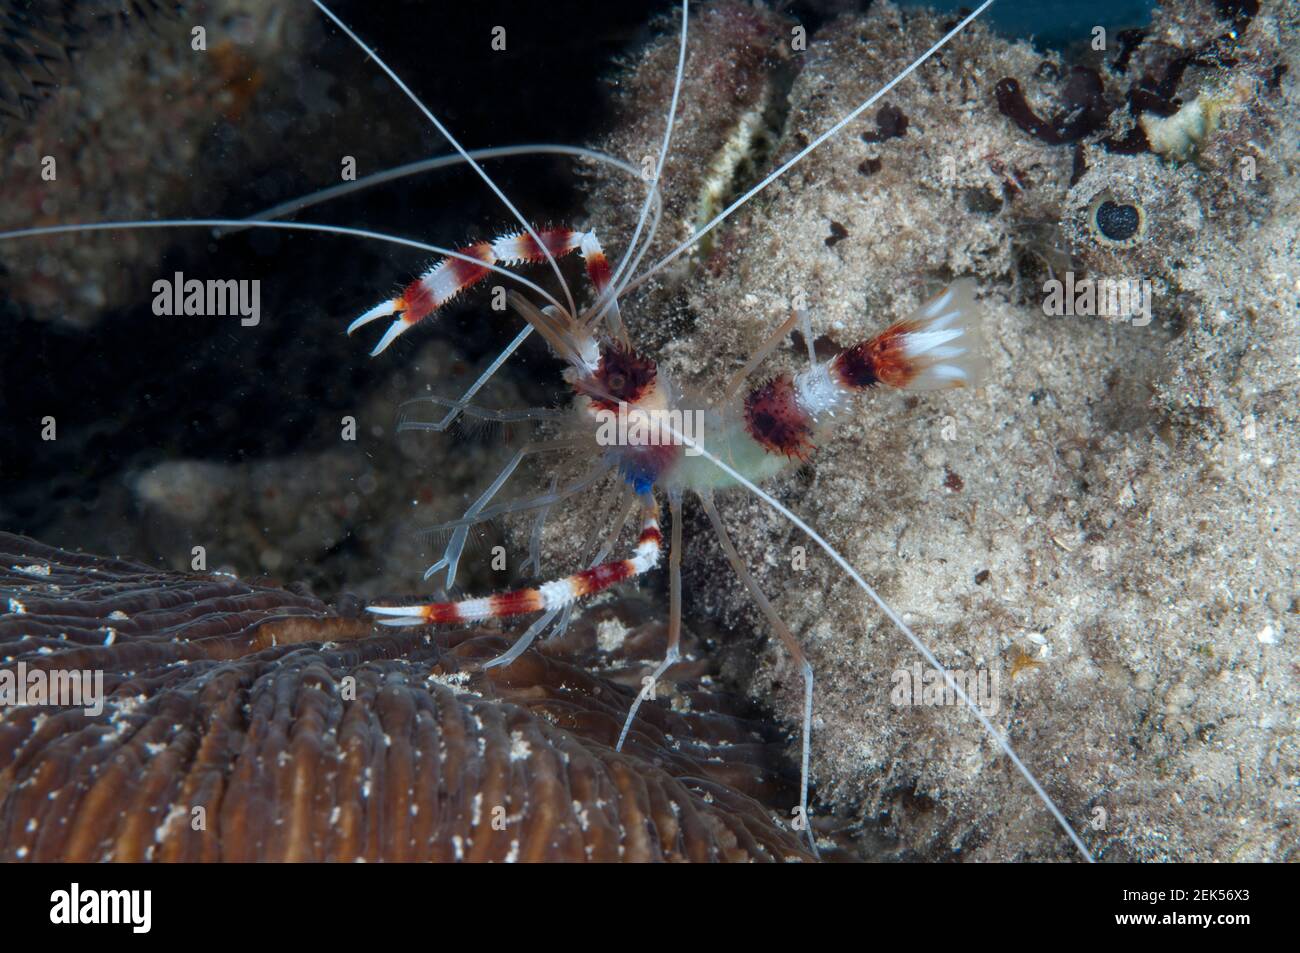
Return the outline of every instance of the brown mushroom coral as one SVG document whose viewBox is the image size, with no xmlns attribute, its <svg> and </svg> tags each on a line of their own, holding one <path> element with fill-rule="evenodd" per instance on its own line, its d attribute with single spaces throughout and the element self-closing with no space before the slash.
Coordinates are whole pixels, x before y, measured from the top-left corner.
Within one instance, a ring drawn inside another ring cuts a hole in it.
<svg viewBox="0 0 1300 953">
<path fill-rule="evenodd" d="M 12 675 L 0 686 L 0 860 L 806 860 L 806 850 L 760 801 L 790 795 L 768 763 L 779 749 L 707 692 L 687 693 L 680 711 L 649 705 L 627 752 L 610 749 L 633 691 L 563 655 L 584 642 L 580 634 L 484 675 L 471 665 L 502 650 L 500 633 L 394 634 L 337 614 L 313 597 L 223 576 L 168 573 L 124 561 L 69 553 L 24 538 L 0 535 L 0 670 Z M 13 704 L 2 685 L 80 670 L 103 674 L 102 711 L 86 696 L 78 708 Z"/>
</svg>

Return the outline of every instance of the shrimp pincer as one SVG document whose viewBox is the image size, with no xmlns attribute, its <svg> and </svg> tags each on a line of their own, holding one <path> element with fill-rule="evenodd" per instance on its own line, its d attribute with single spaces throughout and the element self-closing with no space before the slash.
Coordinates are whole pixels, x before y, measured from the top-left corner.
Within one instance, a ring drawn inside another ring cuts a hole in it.
<svg viewBox="0 0 1300 953">
<path fill-rule="evenodd" d="M 980 312 L 972 280 L 958 280 L 921 306 L 911 316 L 821 362 L 815 357 L 807 314 L 793 313 L 730 379 L 722 393 L 706 397 L 677 389 L 651 357 L 635 349 L 619 309 L 619 300 L 694 247 L 700 239 L 821 144 L 841 130 L 952 39 L 992 3 L 987 0 L 901 73 L 651 266 L 634 275 L 642 256 L 653 240 L 659 217 L 650 218 L 670 141 L 686 61 L 689 3 L 683 2 L 677 76 L 660 154 L 630 243 L 612 274 L 593 231 L 532 228 L 479 167 L 475 168 L 515 215 L 524 232 L 468 247 L 434 264 L 420 279 L 353 321 L 348 333 L 380 317 L 395 317 L 373 353 L 383 351 L 396 337 L 502 266 L 548 260 L 564 284 L 555 259 L 580 249 L 595 296 L 581 312 L 565 284 L 566 307 L 549 294 L 543 307 L 514 290 L 507 301 L 528 326 L 433 429 L 441 429 L 460 412 L 473 412 L 469 400 L 531 331 L 541 333 L 554 353 L 568 364 L 563 375 L 574 394 L 568 415 L 574 432 L 566 441 L 599 462 L 576 485 L 515 504 L 488 505 L 527 456 L 550 449 L 545 441 L 523 447 L 459 521 L 443 556 L 425 575 L 444 570 L 450 589 L 471 526 L 497 513 L 541 510 L 532 534 L 530 564 L 538 565 L 538 541 L 549 509 L 615 471 L 625 484 L 626 503 L 587 569 L 532 588 L 458 601 L 368 608 L 388 625 L 456 623 L 541 613 L 508 651 L 486 665 L 508 665 L 551 625 L 563 630 L 577 601 L 657 568 L 662 548 L 656 493 L 666 497 L 672 522 L 668 555 L 669 609 L 667 651 L 631 704 L 615 748 L 623 748 L 641 704 L 653 695 L 658 680 L 680 657 L 682 618 L 682 503 L 687 492 L 697 498 L 729 563 L 801 672 L 804 684 L 800 802 L 794 810 L 794 827 L 806 831 L 814 851 L 818 850 L 807 812 L 814 673 L 798 641 L 757 584 L 723 524 L 714 494 L 741 485 L 804 531 L 835 560 L 936 669 L 1013 762 L 1086 858 L 1092 857 L 1068 822 L 1005 740 L 918 637 L 828 542 L 757 485 L 808 458 L 834 418 L 858 393 L 880 387 L 899 390 L 943 390 L 976 386 L 981 371 Z M 776 376 L 744 391 L 746 380 L 799 322 L 803 322 L 810 366 L 797 374 Z M 625 522 L 638 507 L 644 515 L 635 554 L 619 561 L 607 559 Z M 372 50 L 329 14 L 423 110 L 463 156 L 469 156 Z M 686 420 L 701 422 L 692 435 Z"/>
<path fill-rule="evenodd" d="M 551 342 L 557 354 L 570 362 L 565 374 L 574 393 L 572 413 L 593 438 L 588 448 L 618 471 L 645 513 L 641 535 L 631 558 L 598 563 L 583 571 L 534 587 L 458 601 L 368 608 L 387 625 L 465 623 L 542 612 L 543 623 L 572 604 L 658 567 L 662 542 L 654 491 L 666 493 L 673 516 L 670 616 L 667 653 L 647 683 L 651 687 L 680 656 L 681 618 L 680 592 L 681 506 L 685 492 L 696 494 L 736 571 L 805 676 L 811 697 L 812 673 L 798 641 L 773 610 L 736 551 L 718 515 L 713 493 L 744 481 L 764 481 L 808 457 L 835 417 L 858 393 L 880 387 L 902 390 L 952 389 L 977 385 L 982 366 L 979 339 L 980 313 L 972 281 L 960 280 L 921 306 L 912 316 L 820 363 L 810 352 L 810 366 L 796 375 L 780 375 L 739 393 L 756 361 L 743 368 L 717 402 L 678 393 L 654 361 L 625 342 L 607 336 L 597 340 L 583 320 L 568 319 L 552 307 L 542 312 L 512 294 L 516 310 Z M 641 438 L 611 443 L 597 435 L 615 416 Z M 488 664 L 508 664 L 538 632 L 535 626 L 508 653 Z M 687 415 L 697 415 L 706 422 L 693 439 L 680 432 Z M 758 355 L 767 354 L 790 331 L 794 318 L 777 329 Z M 645 692 L 634 701 L 616 745 L 622 748 Z M 737 472 L 729 474 L 701 457 L 705 450 L 729 460 Z M 433 569 L 456 564 L 463 535 Z M 444 262 L 427 273 L 437 276 Z"/>
</svg>

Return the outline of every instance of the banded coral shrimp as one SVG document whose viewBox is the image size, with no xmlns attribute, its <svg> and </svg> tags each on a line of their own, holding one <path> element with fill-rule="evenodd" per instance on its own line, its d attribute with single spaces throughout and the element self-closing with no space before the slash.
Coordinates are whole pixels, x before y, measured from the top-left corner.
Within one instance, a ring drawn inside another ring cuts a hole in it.
<svg viewBox="0 0 1300 953">
<path fill-rule="evenodd" d="M 643 247 L 633 238 L 618 267 L 608 267 L 593 233 L 533 226 L 493 187 L 525 231 L 459 250 L 389 237 L 375 231 L 310 224 L 211 218 L 172 222 L 105 223 L 13 231 L 1 237 L 132 227 L 248 227 L 325 232 L 399 243 L 444 257 L 424 281 L 363 314 L 352 327 L 395 315 L 376 351 L 485 272 L 521 283 L 548 304 L 542 309 L 517 293 L 509 298 L 514 308 L 569 365 L 580 408 L 592 416 L 622 404 L 663 425 L 673 442 L 652 443 L 651 459 L 627 448 L 604 469 L 619 469 L 633 489 L 624 517 L 641 507 L 643 530 L 636 556 L 613 564 L 604 561 L 617 534 L 607 538 L 590 570 L 540 587 L 486 599 L 373 609 L 390 622 L 460 621 L 541 611 L 544 615 L 526 631 L 512 651 L 520 651 L 575 600 L 648 570 L 658 563 L 661 538 L 651 490 L 667 494 L 673 529 L 669 555 L 670 653 L 652 677 L 651 685 L 674 662 L 681 622 L 681 499 L 686 491 L 697 492 L 732 564 L 795 659 L 803 659 L 796 641 L 755 586 L 722 526 L 712 499 L 714 489 L 741 484 L 810 535 L 941 672 L 943 667 L 830 544 L 755 484 L 809 451 L 820 413 L 829 414 L 854 391 L 879 383 L 906 387 L 972 381 L 962 329 L 947 325 L 971 309 L 971 291 L 962 287 L 938 297 L 913 323 L 894 326 L 822 364 L 810 350 L 811 369 L 795 378 L 778 378 L 740 398 L 740 389 L 770 349 L 780 343 L 800 318 L 793 316 L 728 384 L 723 400 L 712 406 L 698 398 L 672 403 L 666 381 L 656 378 L 654 361 L 632 350 L 617 302 L 629 286 L 663 268 L 806 155 L 857 118 L 988 7 L 987 1 L 909 68 L 718 215 L 665 258 L 633 278 Z M 548 263 L 559 276 L 556 257 L 581 250 L 599 297 L 587 312 L 579 312 L 563 279 L 564 301 L 507 267 L 516 258 Z M 946 673 L 948 682 L 1028 780 L 1084 854 L 1088 851 L 1006 742 Z M 806 823 L 813 672 L 802 663 L 805 695 L 800 823 Z M 723 444 L 694 441 L 667 412 L 696 410 L 712 422 L 704 432 L 724 434 Z M 455 531 L 496 513 L 487 505 L 518 463 L 507 467 Z M 639 230 L 654 210 L 658 174 L 670 144 L 667 134 L 641 211 Z M 452 584 L 465 534 L 457 534 L 435 571 L 445 569 Z M 323 4 L 317 3 L 418 104 L 410 89 Z M 468 413 L 476 387 L 446 409 Z M 620 746 L 648 692 L 633 701 Z M 530 500 L 534 509 L 560 501 L 564 493 Z M 679 80 L 685 62 L 687 17 L 684 9 Z M 603 320 L 610 334 L 598 343 L 594 331 Z M 510 354 L 506 352 L 479 381 L 484 382 Z M 427 118 L 442 129 L 432 112 L 420 105 Z"/>
</svg>

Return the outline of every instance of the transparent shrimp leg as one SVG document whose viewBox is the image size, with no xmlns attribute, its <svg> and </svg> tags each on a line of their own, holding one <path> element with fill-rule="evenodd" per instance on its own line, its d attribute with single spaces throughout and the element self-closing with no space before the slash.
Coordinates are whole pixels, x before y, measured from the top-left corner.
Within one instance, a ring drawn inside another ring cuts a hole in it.
<svg viewBox="0 0 1300 953">
<path fill-rule="evenodd" d="M 428 395 L 404 401 L 399 408 L 397 431 L 442 431 L 446 428 L 438 422 L 434 422 L 412 419 L 412 409 L 423 404 L 446 408 L 455 407 L 467 417 L 485 424 L 510 424 L 562 419 L 568 415 L 566 411 L 547 408 L 530 408 L 515 410 L 500 410 L 484 408 L 458 400 Z"/>
<path fill-rule="evenodd" d="M 515 499 L 488 507 L 469 517 L 463 517 L 426 527 L 419 531 L 419 539 L 431 540 L 462 527 L 472 526 L 503 516 L 534 511 L 589 490 L 611 472 L 614 466 L 612 462 L 602 459 L 599 463 L 573 482 L 561 488 L 531 497 Z"/>
<path fill-rule="evenodd" d="M 800 319 L 801 312 L 793 312 L 787 320 L 774 331 L 768 337 L 750 357 L 744 365 L 733 374 L 723 391 L 719 402 L 725 406 L 734 402 L 744 382 L 763 360 L 767 358 L 784 339 Z"/>
<path fill-rule="evenodd" d="M 811 849 L 816 856 L 818 852 L 808 810 L 808 797 L 814 673 L 797 639 L 777 613 L 750 573 L 729 535 L 722 521 L 710 491 L 699 495 L 703 508 L 733 569 L 801 672 L 804 684 L 803 722 L 802 726 L 800 798 L 796 827 L 803 826 L 806 830 Z"/>
<path fill-rule="evenodd" d="M 528 455 L 543 452 L 576 448 L 579 442 L 570 440 L 554 440 L 529 443 L 520 448 L 488 487 L 463 514 L 462 520 L 471 520 L 479 515 L 492 500 L 518 468 Z M 446 569 L 445 589 L 449 592 L 454 584 L 456 572 L 467 540 L 471 523 L 466 523 L 455 528 L 442 557 L 425 571 L 423 578 L 427 580 L 442 570 Z"/>
<path fill-rule="evenodd" d="M 806 310 L 796 310 L 795 315 L 800 326 L 801 333 L 804 338 L 810 366 L 815 368 L 818 364 L 813 336 L 810 313 Z"/>
<path fill-rule="evenodd" d="M 543 616 L 534 622 L 506 652 L 484 664 L 484 669 L 509 665 L 520 656 L 558 615 L 559 619 L 555 628 L 555 635 L 562 635 L 567 627 L 576 603 L 575 601 L 559 609 L 548 610 Z M 636 494 L 630 494 L 626 504 L 620 512 L 604 543 L 589 564 L 590 570 L 604 562 L 638 503 Z"/>
<path fill-rule="evenodd" d="M 621 730 L 615 750 L 621 751 L 640 706 L 646 700 L 654 696 L 658 681 L 671 666 L 680 660 L 681 606 L 681 561 L 682 539 L 681 496 L 671 496 L 669 505 L 672 522 L 672 535 L 669 553 L 670 606 L 668 630 L 668 647 L 664 658 L 643 682 L 643 687 L 634 700 Z"/>
<path fill-rule="evenodd" d="M 586 232 L 567 240 L 569 250 L 575 247 L 581 250 L 589 278 L 599 295 L 609 288 L 611 276 L 609 264 L 594 232 Z M 563 315 L 556 307 L 549 306 L 541 310 L 540 315 L 522 299 L 512 297 L 511 302 L 529 321 L 529 328 L 536 327 L 562 351 L 582 344 L 568 340 L 562 322 Z M 552 441 L 526 445 L 511 460 L 488 488 L 463 515 L 463 520 L 475 518 L 495 496 L 529 453 L 577 446 L 574 441 Z M 445 568 L 447 591 L 453 586 L 458 564 L 468 539 L 469 523 L 455 529 L 442 558 L 427 569 L 424 575 L 425 581 Z M 465 411 L 472 396 L 509 355 L 508 350 L 499 357 L 460 400 L 453 403 L 448 413 L 438 422 L 421 426 L 421 429 L 441 430 L 450 425 L 457 414 Z M 616 306 L 606 314 L 611 333 L 622 334 L 623 329 Z M 522 247 L 529 241 L 528 236 L 520 234 L 511 239 L 520 246 L 511 250 L 516 254 L 523 254 Z"/>
<path fill-rule="evenodd" d="M 486 670 L 491 668 L 508 666 L 514 662 L 559 615 L 570 612 L 572 605 L 566 607 L 547 610 L 543 615 L 533 622 L 507 651 L 483 664 L 482 668 Z"/>
<path fill-rule="evenodd" d="M 552 507 L 548 505 L 541 508 L 536 515 L 530 534 L 528 547 L 529 555 L 519 568 L 521 574 L 526 575 L 530 572 L 541 574 L 540 554 L 541 540 L 547 518 Z M 554 494 L 558 484 L 558 475 L 553 475 L 551 479 L 548 492 Z"/>
</svg>

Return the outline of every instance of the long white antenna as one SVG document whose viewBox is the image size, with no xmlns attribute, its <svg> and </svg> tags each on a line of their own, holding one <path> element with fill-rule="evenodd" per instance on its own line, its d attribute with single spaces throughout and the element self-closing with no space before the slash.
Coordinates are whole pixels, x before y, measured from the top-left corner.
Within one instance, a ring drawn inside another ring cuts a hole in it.
<svg viewBox="0 0 1300 953">
<path fill-rule="evenodd" d="M 544 297 L 558 308 L 559 304 L 550 294 L 534 282 L 505 268 L 487 264 L 478 259 L 453 250 L 423 242 L 365 229 L 325 224 L 241 219 L 211 218 L 207 219 L 153 220 L 133 220 L 31 227 L 0 232 L 0 240 L 35 236 L 146 229 L 201 227 L 217 229 L 254 228 L 322 233 L 377 240 L 465 261 L 515 281 Z"/>
<path fill-rule="evenodd" d="M 664 135 L 654 173 L 632 237 L 611 281 L 603 302 L 598 302 L 599 306 L 594 320 L 598 321 L 617 300 L 626 281 L 623 274 L 632 261 L 632 256 L 644 227 L 650 208 L 652 198 L 657 195 L 658 186 L 669 149 L 684 76 L 684 69 L 688 43 L 689 0 L 682 0 L 682 19 L 676 75 Z M 651 237 L 647 238 L 648 245 L 653 237 L 653 231 Z M 632 278 L 628 269 L 627 278 Z"/>
<path fill-rule="evenodd" d="M 986 0 L 979 7 L 962 20 L 942 38 L 883 87 L 775 170 L 670 252 L 662 259 L 622 289 L 623 293 L 635 289 L 697 243 L 704 236 L 765 188 L 864 112 L 948 43 L 995 1 Z"/>
<path fill-rule="evenodd" d="M 247 217 L 254 220 L 276 219 L 346 195 L 405 177 L 465 163 L 466 159 L 457 154 L 419 160 L 376 172 L 358 179 L 323 188 L 308 194 L 283 202 Z M 489 159 L 536 155 L 565 155 L 606 164 L 622 171 L 638 181 L 644 179 L 642 170 L 623 160 L 595 150 L 582 147 L 548 143 L 537 143 L 469 150 L 468 155 L 474 159 Z M 647 190 L 653 193 L 655 209 L 662 207 L 662 197 L 652 190 Z"/>
</svg>

